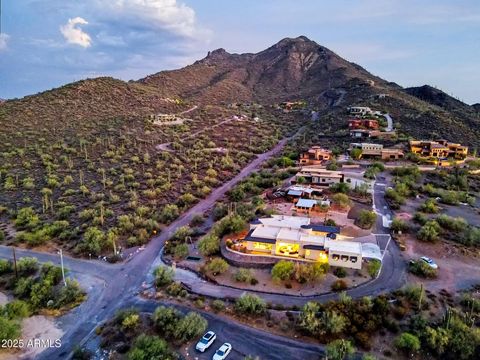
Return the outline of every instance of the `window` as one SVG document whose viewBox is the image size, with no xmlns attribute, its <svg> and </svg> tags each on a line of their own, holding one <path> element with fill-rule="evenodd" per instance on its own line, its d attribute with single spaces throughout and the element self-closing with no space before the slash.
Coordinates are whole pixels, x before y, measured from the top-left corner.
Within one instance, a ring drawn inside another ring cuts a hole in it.
<svg viewBox="0 0 480 360">
<path fill-rule="evenodd" d="M 311 252 L 310 250 L 306 250 L 305 254 L 306 256 L 310 256 Z"/>
<path fill-rule="evenodd" d="M 346 255 L 343 255 L 342 254 L 341 259 L 343 262 L 347 262 L 349 259 L 350 258 Z"/>
<path fill-rule="evenodd" d="M 335 254 L 333 254 L 332 257 L 333 260 L 338 261 L 339 259 L 339 255 Z"/>
<path fill-rule="evenodd" d="M 356 263 L 357 261 L 357 257 L 356 256 L 352 256 L 351 255 L 350 260 L 352 263 Z"/>
</svg>

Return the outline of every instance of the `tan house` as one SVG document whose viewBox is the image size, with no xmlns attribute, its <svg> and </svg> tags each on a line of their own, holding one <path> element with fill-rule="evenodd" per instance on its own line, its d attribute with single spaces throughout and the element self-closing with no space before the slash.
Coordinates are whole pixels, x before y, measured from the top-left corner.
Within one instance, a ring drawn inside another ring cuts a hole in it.
<svg viewBox="0 0 480 360">
<path fill-rule="evenodd" d="M 291 183 L 302 183 L 302 182 L 313 185 L 322 186 L 329 186 L 336 183 L 342 183 L 345 181 L 345 177 L 343 173 L 339 171 L 334 171 L 326 170 L 326 168 L 322 167 L 306 166 L 308 167 L 302 167 L 300 171 L 297 173 Z"/>
<path fill-rule="evenodd" d="M 261 254 L 323 262 L 335 266 L 357 269 L 361 269 L 364 252 L 363 243 L 338 239 L 340 230 L 338 227 L 320 225 L 311 223 L 310 218 L 293 216 L 274 215 L 268 218 L 261 218 L 251 223 L 250 230 L 244 240 L 247 244 L 247 253 Z M 380 250 L 376 244 L 368 244 L 368 256 L 381 260 Z"/>
<path fill-rule="evenodd" d="M 360 149 L 361 153 L 360 158 L 379 158 L 386 161 L 391 160 L 396 160 L 404 158 L 404 153 L 401 149 L 393 148 L 384 148 L 382 144 L 364 143 L 350 143 L 350 151 L 354 149 Z"/>
<path fill-rule="evenodd" d="M 332 152 L 319 146 L 312 146 L 309 150 L 305 152 L 300 155 L 299 163 L 302 165 L 318 165 L 322 164 L 322 162 L 330 160 L 332 157 Z"/>
<path fill-rule="evenodd" d="M 451 143 L 446 140 L 442 139 L 435 141 L 411 140 L 409 143 L 411 152 L 419 155 L 422 157 L 430 157 L 440 159 L 449 157 L 462 160 L 466 158 L 468 154 L 468 147 L 457 143 Z"/>
</svg>

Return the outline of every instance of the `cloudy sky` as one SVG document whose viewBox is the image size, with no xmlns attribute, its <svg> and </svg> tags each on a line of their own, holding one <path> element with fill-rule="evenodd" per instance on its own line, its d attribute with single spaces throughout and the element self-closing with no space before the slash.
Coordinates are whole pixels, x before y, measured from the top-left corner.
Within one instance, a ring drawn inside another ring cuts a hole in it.
<svg viewBox="0 0 480 360">
<path fill-rule="evenodd" d="M 374 74 L 404 86 L 431 84 L 469 103 L 480 102 L 480 0 L 241 0 L 3 0 L 2 29 L 0 36 L 0 98 L 20 97 L 88 77 L 108 75 L 127 80 L 136 79 L 161 70 L 181 67 L 205 56 L 208 50 L 222 47 L 231 52 L 258 52 L 284 38 L 304 35 L 344 57 L 365 67 Z"/>
</svg>

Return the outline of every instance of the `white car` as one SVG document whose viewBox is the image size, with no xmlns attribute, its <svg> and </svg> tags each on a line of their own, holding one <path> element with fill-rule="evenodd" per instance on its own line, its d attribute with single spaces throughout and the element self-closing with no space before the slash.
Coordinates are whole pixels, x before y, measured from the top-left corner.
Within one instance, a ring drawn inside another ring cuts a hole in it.
<svg viewBox="0 0 480 360">
<path fill-rule="evenodd" d="M 438 269 L 438 265 L 431 259 L 425 256 L 422 256 L 420 259 L 433 269 Z"/>
<path fill-rule="evenodd" d="M 211 346 L 216 339 L 216 334 L 212 331 L 208 331 L 199 341 L 196 345 L 196 350 L 197 350 L 203 353 L 204 352 Z"/>
<path fill-rule="evenodd" d="M 212 360 L 222 360 L 226 358 L 231 351 L 232 349 L 232 345 L 228 343 L 224 343 L 215 353 L 212 358 Z"/>
</svg>

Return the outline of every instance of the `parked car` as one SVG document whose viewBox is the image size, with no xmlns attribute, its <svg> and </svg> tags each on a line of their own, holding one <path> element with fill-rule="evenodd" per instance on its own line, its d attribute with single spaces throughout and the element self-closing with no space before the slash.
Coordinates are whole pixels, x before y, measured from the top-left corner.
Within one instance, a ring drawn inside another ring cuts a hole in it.
<svg viewBox="0 0 480 360">
<path fill-rule="evenodd" d="M 212 360 L 224 360 L 232 350 L 232 345 L 228 343 L 224 343 L 215 353 L 213 356 Z"/>
<path fill-rule="evenodd" d="M 216 338 L 216 334 L 212 331 L 208 331 L 199 341 L 196 345 L 196 350 L 201 351 L 199 352 L 204 352 L 212 345 Z"/>
<path fill-rule="evenodd" d="M 431 259 L 425 256 L 422 256 L 420 259 L 423 261 L 429 266 L 433 269 L 438 269 L 438 265 Z"/>
</svg>

